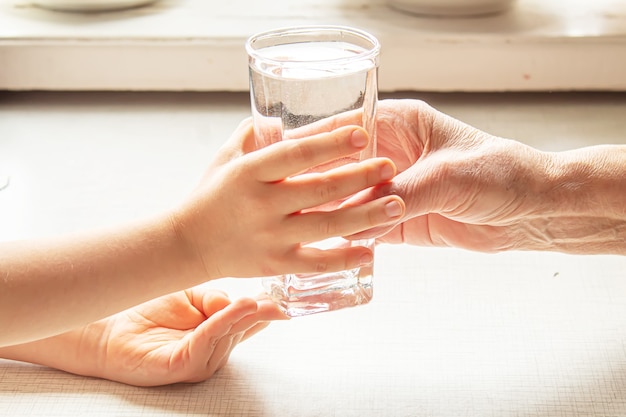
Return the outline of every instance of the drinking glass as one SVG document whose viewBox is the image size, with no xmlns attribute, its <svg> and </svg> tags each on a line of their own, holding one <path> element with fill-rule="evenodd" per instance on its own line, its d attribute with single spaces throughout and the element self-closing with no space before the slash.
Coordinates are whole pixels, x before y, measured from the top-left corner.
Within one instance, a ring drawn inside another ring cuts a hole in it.
<svg viewBox="0 0 626 417">
<path fill-rule="evenodd" d="M 309 172 L 322 172 L 335 167 L 375 156 L 376 142 L 375 122 L 377 98 L 377 74 L 380 46 L 376 38 L 365 32 L 354 28 L 339 26 L 301 26 L 278 29 L 253 35 L 246 43 L 249 65 L 251 103 L 256 139 L 262 147 L 279 140 L 296 140 L 304 135 L 302 131 L 319 129 L 315 126 L 332 126 L 324 122 L 345 112 L 356 112 L 361 125 L 368 133 L 371 139 L 367 149 L 350 157 L 341 158 L 314 168 Z M 373 294 L 372 279 L 373 265 L 332 273 L 306 274 L 287 274 L 263 279 L 263 286 L 270 297 L 288 315 L 293 317 L 334 310 L 369 303 Z M 350 241 L 337 237 L 309 244 L 322 249 L 348 247 L 356 244 L 374 249 L 374 240 Z M 338 201 L 313 209 L 327 210 L 336 208 L 342 201 Z"/>
</svg>

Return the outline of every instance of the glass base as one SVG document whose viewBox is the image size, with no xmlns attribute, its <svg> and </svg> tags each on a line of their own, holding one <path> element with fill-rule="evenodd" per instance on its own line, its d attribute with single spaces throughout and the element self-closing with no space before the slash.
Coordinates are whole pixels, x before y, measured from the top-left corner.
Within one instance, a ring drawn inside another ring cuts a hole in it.
<svg viewBox="0 0 626 417">
<path fill-rule="evenodd" d="M 287 315 L 291 317 L 298 317 L 318 313 L 337 310 L 369 303 L 373 296 L 372 267 L 364 267 L 351 270 L 325 274 L 290 274 L 263 279 L 263 285 L 268 295 L 281 309 Z"/>
</svg>

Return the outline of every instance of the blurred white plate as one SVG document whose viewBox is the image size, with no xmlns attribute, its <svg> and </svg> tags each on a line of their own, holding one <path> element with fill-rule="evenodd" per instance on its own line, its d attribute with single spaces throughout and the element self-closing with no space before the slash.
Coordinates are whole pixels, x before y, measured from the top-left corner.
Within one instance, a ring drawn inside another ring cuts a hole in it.
<svg viewBox="0 0 626 417">
<path fill-rule="evenodd" d="M 83 12 L 100 11 L 115 10 L 142 6 L 159 0 L 75 0 L 36 0 L 29 3 L 43 8 L 62 11 Z"/>
<path fill-rule="evenodd" d="M 490 14 L 503 12 L 511 8 L 513 4 L 516 0 L 387 0 L 389 5 L 394 8 L 399 10 L 422 15 L 449 16 L 466 16 Z"/>
</svg>

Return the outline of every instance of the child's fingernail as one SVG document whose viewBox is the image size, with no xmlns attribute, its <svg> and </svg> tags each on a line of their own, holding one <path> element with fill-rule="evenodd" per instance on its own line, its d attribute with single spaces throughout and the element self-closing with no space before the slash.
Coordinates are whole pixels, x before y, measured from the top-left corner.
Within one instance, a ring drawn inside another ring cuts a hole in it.
<svg viewBox="0 0 626 417">
<path fill-rule="evenodd" d="M 360 259 L 360 265 L 363 266 L 371 264 L 373 262 L 373 258 L 371 254 L 364 254 Z"/>
<path fill-rule="evenodd" d="M 351 139 L 351 143 L 356 147 L 361 148 L 367 145 L 368 141 L 368 138 L 366 134 L 361 129 L 357 129 L 352 132 Z"/>
<path fill-rule="evenodd" d="M 402 208 L 400 204 L 396 201 L 391 201 L 385 205 L 385 211 L 386 215 L 390 218 L 394 218 L 400 216 L 402 212 Z"/>
<path fill-rule="evenodd" d="M 382 181 L 383 180 L 388 180 L 392 179 L 394 175 L 394 171 L 393 167 L 389 164 L 385 164 L 382 168 L 380 173 Z"/>
</svg>

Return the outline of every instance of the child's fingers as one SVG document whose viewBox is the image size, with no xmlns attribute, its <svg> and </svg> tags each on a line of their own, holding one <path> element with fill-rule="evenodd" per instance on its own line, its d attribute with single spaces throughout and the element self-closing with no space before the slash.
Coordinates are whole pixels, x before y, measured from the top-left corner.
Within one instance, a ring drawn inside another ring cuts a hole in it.
<svg viewBox="0 0 626 417">
<path fill-rule="evenodd" d="M 206 376 L 209 377 L 226 364 L 232 351 L 237 344 L 234 340 L 237 336 L 229 333 L 221 338 L 214 348 L 210 357 L 207 361 L 205 368 Z"/>
<path fill-rule="evenodd" d="M 361 205 L 344 207 L 330 212 L 315 211 L 293 215 L 288 219 L 292 224 L 287 233 L 292 233 L 290 239 L 309 242 L 317 241 L 336 236 L 345 236 L 354 234 L 371 228 L 396 222 L 404 215 L 405 205 L 402 199 L 397 196 L 387 196 Z"/>
<path fill-rule="evenodd" d="M 240 317 L 234 322 L 230 323 L 228 331 L 224 334 L 213 339 L 215 343 L 209 355 L 206 359 L 206 372 L 210 375 L 222 367 L 227 361 L 232 351 L 243 338 L 248 338 L 260 331 L 269 325 L 269 321 L 263 321 L 277 317 L 276 311 L 278 307 L 270 308 L 262 308 L 259 304 L 255 311 Z M 251 299 L 243 299 L 246 305 L 250 304 Z M 238 299 L 235 304 L 241 303 Z M 205 353 L 209 353 L 208 349 Z"/>
<path fill-rule="evenodd" d="M 262 330 L 269 326 L 270 322 L 260 322 L 258 323 L 257 323 L 253 326 L 249 328 L 244 332 L 242 334 L 242 338 L 241 336 L 240 342 L 242 342 L 246 340 L 260 332 Z"/>
<path fill-rule="evenodd" d="M 221 310 L 231 303 L 231 302 L 227 294 L 221 291 L 196 286 L 185 290 L 185 293 L 190 302 L 197 310 L 201 312 L 207 317 L 209 317 Z"/>
<path fill-rule="evenodd" d="M 251 118 L 247 118 L 242 121 L 233 132 L 230 137 L 222 146 L 216 156 L 215 163 L 219 164 L 223 164 L 244 154 L 252 151 L 256 149 L 253 127 Z"/>
<path fill-rule="evenodd" d="M 364 129 L 354 126 L 346 126 L 328 133 L 323 133 L 301 139 L 285 140 L 273 144 L 250 154 L 250 165 L 254 168 L 251 174 L 256 179 L 263 182 L 273 182 L 282 180 L 287 177 L 303 172 L 315 166 L 326 163 L 335 159 L 348 156 L 365 149 L 369 142 L 369 137 Z"/>
<path fill-rule="evenodd" d="M 257 304 L 255 300 L 243 298 L 235 301 L 206 319 L 191 333 L 189 343 L 189 352 L 190 360 L 197 366 L 203 364 L 206 366 L 221 339 L 231 333 L 232 327 L 245 317 L 256 312 L 257 308 Z"/>
<path fill-rule="evenodd" d="M 299 175 L 288 179 L 282 184 L 284 192 L 288 194 L 290 198 L 285 198 L 285 208 L 290 212 L 295 212 L 305 209 L 319 206 L 324 204 L 342 199 L 362 190 L 392 179 L 396 174 L 395 166 L 391 160 L 382 158 L 373 158 L 354 164 L 350 164 L 338 167 L 324 173 Z"/>
</svg>

